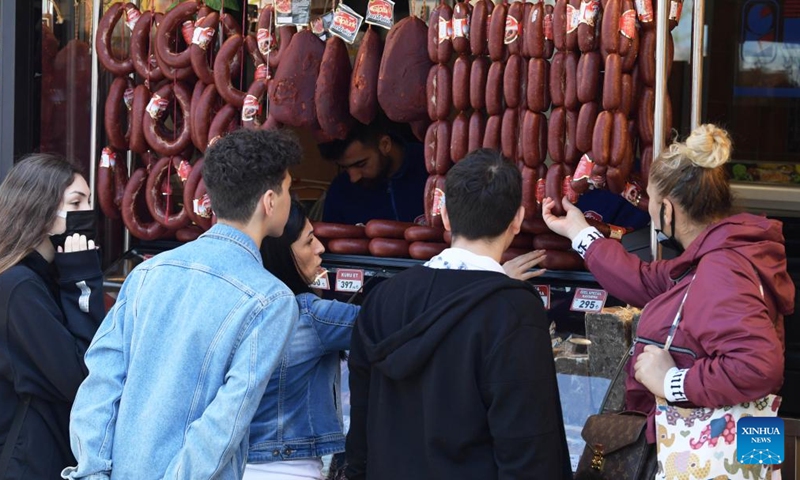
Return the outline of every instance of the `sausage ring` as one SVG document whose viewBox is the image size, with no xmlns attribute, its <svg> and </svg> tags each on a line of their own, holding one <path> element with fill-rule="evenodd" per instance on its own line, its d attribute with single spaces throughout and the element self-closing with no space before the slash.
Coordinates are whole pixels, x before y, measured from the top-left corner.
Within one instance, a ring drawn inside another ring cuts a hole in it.
<svg viewBox="0 0 800 480">
<path fill-rule="evenodd" d="M 144 135 L 143 127 L 144 117 L 147 115 L 145 111 L 151 96 L 150 89 L 144 85 L 139 85 L 135 87 L 134 92 L 131 115 L 131 133 L 129 143 L 130 150 L 137 153 L 142 154 L 146 153 L 149 148 L 147 141 Z"/>
<path fill-rule="evenodd" d="M 246 93 L 236 88 L 232 84 L 232 65 L 234 62 L 234 58 L 240 50 L 243 44 L 243 37 L 237 33 L 229 37 L 223 44 L 218 53 L 214 62 L 214 70 L 213 75 L 215 85 L 220 96 L 228 103 L 238 108 L 242 108 Z"/>
<path fill-rule="evenodd" d="M 195 26 L 191 45 L 188 47 L 192 69 L 199 79 L 208 84 L 214 83 L 214 75 L 212 69 L 209 65 L 209 58 L 214 56 L 213 50 L 209 54 L 209 50 L 213 48 L 215 37 L 221 20 L 223 26 L 223 30 L 228 38 L 234 34 L 241 34 L 241 29 L 231 15 L 225 13 L 221 15 L 216 12 L 212 12 L 205 17 L 198 20 Z M 240 57 L 236 55 L 230 68 L 234 75 L 238 75 L 241 67 Z"/>
<path fill-rule="evenodd" d="M 221 105 L 221 101 L 214 83 L 206 86 L 198 101 L 198 103 L 194 109 L 194 113 L 191 119 L 195 146 L 203 153 L 208 145 L 208 136 L 210 125 Z"/>
<path fill-rule="evenodd" d="M 151 169 L 146 182 L 146 203 L 149 211 L 155 221 L 168 228 L 174 230 L 188 225 L 190 219 L 184 208 L 175 209 L 177 202 L 170 203 L 170 199 L 173 195 L 173 190 L 170 183 L 171 174 L 178 172 L 178 163 L 184 160 L 179 157 L 162 157 Z"/>
<path fill-rule="evenodd" d="M 179 4 L 165 15 L 156 37 L 156 54 L 164 64 L 175 69 L 181 69 L 191 66 L 190 49 L 186 48 L 179 52 L 173 50 L 173 46 L 179 41 L 176 32 L 187 21 L 193 21 L 193 17 L 197 14 L 200 6 L 200 2 L 196 1 L 189 1 Z"/>
<path fill-rule="evenodd" d="M 131 136 L 132 125 L 131 112 L 134 95 L 134 85 L 132 80 L 128 77 L 118 77 L 112 82 L 105 104 L 104 113 L 104 126 L 110 144 L 114 149 L 122 151 L 128 150 Z M 124 133 L 122 129 L 123 118 L 126 127 Z"/>
<path fill-rule="evenodd" d="M 177 155 L 190 146 L 191 138 L 189 121 L 190 103 L 190 94 L 188 88 L 182 83 L 166 84 L 153 94 L 147 107 L 142 124 L 145 138 L 153 150 L 163 156 Z M 174 115 L 172 119 L 175 126 L 173 131 L 169 131 L 164 124 L 164 111 L 170 112 L 175 109 L 169 107 L 176 104 L 180 114 Z"/>
<path fill-rule="evenodd" d="M 126 186 L 123 197 L 121 208 L 123 222 L 133 236 L 143 240 L 155 240 L 162 237 L 170 230 L 152 219 L 146 205 L 144 195 L 142 195 L 142 188 L 145 184 L 148 176 L 146 168 L 139 168 L 133 172 Z"/>
<path fill-rule="evenodd" d="M 150 33 L 153 27 L 158 25 L 163 17 L 160 13 L 153 14 L 152 12 L 146 11 L 141 16 L 135 26 L 131 35 L 130 46 L 130 57 L 133 63 L 133 67 L 138 75 L 145 79 L 145 83 L 157 82 L 165 78 L 163 73 L 157 63 L 155 54 L 150 53 Z"/>
<path fill-rule="evenodd" d="M 251 85 L 247 92 L 243 105 L 241 113 L 241 122 L 243 127 L 247 129 L 256 129 L 262 126 L 266 120 L 266 116 L 268 108 L 265 104 L 268 98 L 267 93 L 270 80 L 255 80 Z"/>
<path fill-rule="evenodd" d="M 98 59 L 104 68 L 115 76 L 122 76 L 130 74 L 135 70 L 130 56 L 121 60 L 114 57 L 111 46 L 111 39 L 115 26 L 125 12 L 122 2 L 111 5 L 99 21 L 98 27 L 95 40 Z"/>
<path fill-rule="evenodd" d="M 226 104 L 216 113 L 208 131 L 208 146 L 210 146 L 217 140 L 231 131 L 237 129 L 240 125 L 240 119 L 239 110 L 232 105 Z"/>
</svg>

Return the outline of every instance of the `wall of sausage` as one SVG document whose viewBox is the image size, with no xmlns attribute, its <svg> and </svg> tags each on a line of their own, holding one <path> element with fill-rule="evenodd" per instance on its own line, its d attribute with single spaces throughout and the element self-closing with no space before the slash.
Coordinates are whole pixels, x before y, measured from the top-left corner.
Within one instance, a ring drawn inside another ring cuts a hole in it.
<svg viewBox="0 0 800 480">
<path fill-rule="evenodd" d="M 377 27 L 367 27 L 352 64 L 346 42 L 336 35 L 323 40 L 313 29 L 277 24 L 272 5 L 259 10 L 256 32 L 247 32 L 246 18 L 237 12 L 213 11 L 197 0 L 182 2 L 165 14 L 140 10 L 131 3 L 115 3 L 102 15 L 95 39 L 101 67 L 115 76 L 105 100 L 104 123 L 108 143 L 97 169 L 97 198 L 106 217 L 121 218 L 133 236 L 147 240 L 168 237 L 191 240 L 213 224 L 213 212 L 201 177 L 202 154 L 216 139 L 235 128 L 275 128 L 282 125 L 309 130 L 317 142 L 346 137 L 352 128 L 372 122 L 381 110 L 392 121 L 408 124 L 423 144 L 429 176 L 425 191 L 426 226 L 374 219 L 366 227 L 317 223 L 315 230 L 332 253 L 428 259 L 450 244 L 439 213 L 446 172 L 470 151 L 481 147 L 497 149 L 517 164 L 522 174 L 525 223 L 506 255 L 507 259 L 535 248 L 548 249 L 546 269 L 582 269 L 583 264 L 566 239 L 549 232 L 541 218 L 540 204 L 545 196 L 576 198 L 590 188 L 605 188 L 646 210 L 645 186 L 652 155 L 655 101 L 671 102 L 655 98 L 655 11 L 650 0 L 568 0 L 525 2 L 441 2 L 421 18 L 412 15 L 393 24 L 384 39 Z M 119 48 L 112 35 L 121 19 L 129 39 L 127 51 Z M 140 159 L 129 175 L 122 154 L 129 149 Z M 680 16 L 680 2 L 672 0 L 669 26 L 675 28 Z M 625 229 L 597 223 L 608 236 L 620 238 Z M 671 115 L 667 108 L 665 130 L 671 129 Z M 668 59 L 672 59 L 672 38 L 670 33 Z"/>
</svg>

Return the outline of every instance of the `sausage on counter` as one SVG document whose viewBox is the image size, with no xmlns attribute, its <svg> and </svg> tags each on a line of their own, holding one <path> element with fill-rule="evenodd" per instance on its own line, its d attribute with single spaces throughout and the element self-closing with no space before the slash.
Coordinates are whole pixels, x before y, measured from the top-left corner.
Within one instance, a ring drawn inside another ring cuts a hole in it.
<svg viewBox="0 0 800 480">
<path fill-rule="evenodd" d="M 358 255 L 370 255 L 369 244 L 370 246 L 370 239 L 362 238 L 335 238 L 328 241 L 327 250 L 331 253 L 335 254 Z"/>
<path fill-rule="evenodd" d="M 404 233 L 406 229 L 415 225 L 413 222 L 405 222 L 390 220 L 374 219 L 369 221 L 368 221 L 365 227 L 365 233 L 367 237 L 372 239 L 379 238 L 404 239 Z"/>
<path fill-rule="evenodd" d="M 377 257 L 386 257 L 401 258 L 409 256 L 409 244 L 405 239 L 383 238 L 373 238 L 369 243 L 368 248 L 371 255 Z"/>
<path fill-rule="evenodd" d="M 567 251 L 571 249 L 571 243 L 570 239 L 551 232 L 547 232 L 535 236 L 533 240 L 533 248 L 538 250 L 539 249 L 554 250 Z"/>
<path fill-rule="evenodd" d="M 411 258 L 419 260 L 429 260 L 435 256 L 440 254 L 444 249 L 448 248 L 449 244 L 440 242 L 418 241 L 414 241 L 408 245 L 408 252 Z"/>
<path fill-rule="evenodd" d="M 539 266 L 550 270 L 581 270 L 585 269 L 583 260 L 578 253 L 570 251 L 547 250 L 545 256 Z"/>
<path fill-rule="evenodd" d="M 414 225 L 407 228 L 404 233 L 404 239 L 410 243 L 419 241 L 424 242 L 433 242 L 442 243 L 444 240 L 444 229 L 440 227 L 435 227 L 419 225 Z"/>
<path fill-rule="evenodd" d="M 339 238 L 350 239 L 367 238 L 365 227 L 352 225 L 317 221 L 312 223 L 315 236 L 326 239 L 335 239 Z"/>
</svg>

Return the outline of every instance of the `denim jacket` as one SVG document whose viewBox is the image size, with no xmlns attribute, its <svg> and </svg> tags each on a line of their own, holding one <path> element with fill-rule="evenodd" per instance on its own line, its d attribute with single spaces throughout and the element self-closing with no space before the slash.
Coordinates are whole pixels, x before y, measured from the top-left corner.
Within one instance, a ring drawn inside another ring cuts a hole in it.
<svg viewBox="0 0 800 480">
<path fill-rule="evenodd" d="M 296 298 L 286 286 L 263 268 L 258 247 L 246 234 L 230 226 L 218 224 L 196 240 L 143 262 L 126 278 L 116 302 L 101 325 L 84 358 L 90 373 L 79 389 L 71 414 L 70 429 L 71 447 L 79 465 L 62 471 L 64 478 L 117 479 L 237 479 L 242 477 L 246 457 L 249 425 L 298 317 Z"/>
<path fill-rule="evenodd" d="M 313 458 L 344 451 L 345 442 L 340 395 L 340 364 L 339 351 L 349 349 L 352 329 L 360 307 L 342 302 L 321 299 L 310 293 L 297 295 L 300 316 L 279 365 L 269 382 L 264 396 L 251 426 L 248 463 L 256 463 Z"/>
</svg>

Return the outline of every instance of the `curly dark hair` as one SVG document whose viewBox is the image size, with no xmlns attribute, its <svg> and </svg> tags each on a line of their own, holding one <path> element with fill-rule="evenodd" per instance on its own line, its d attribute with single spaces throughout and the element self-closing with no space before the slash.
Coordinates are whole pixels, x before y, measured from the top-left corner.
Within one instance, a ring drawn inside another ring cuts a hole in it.
<svg viewBox="0 0 800 480">
<path fill-rule="evenodd" d="M 519 168 L 497 151 L 489 149 L 480 149 L 472 152 L 448 171 L 445 184 L 446 206 L 453 237 L 458 236 L 471 240 L 497 237 L 507 229 L 521 205 L 522 197 L 522 181 Z"/>
<path fill-rule="evenodd" d="M 289 167 L 301 163 L 301 148 L 295 136 L 284 130 L 255 130 L 239 129 L 218 140 L 206 151 L 203 169 L 203 179 L 208 191 L 217 218 L 245 223 L 250 220 L 255 210 L 259 198 L 270 189 L 281 194 L 282 184 Z"/>
</svg>

